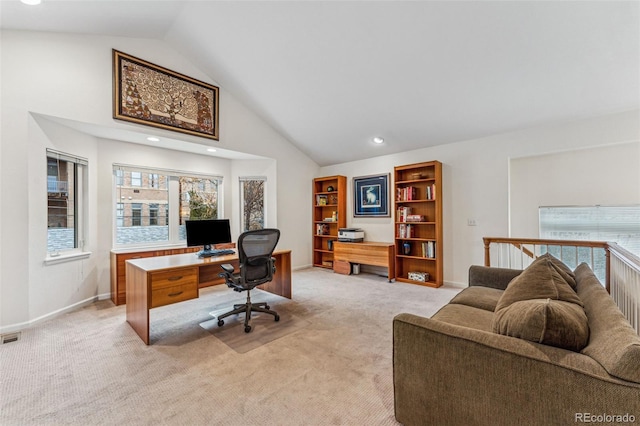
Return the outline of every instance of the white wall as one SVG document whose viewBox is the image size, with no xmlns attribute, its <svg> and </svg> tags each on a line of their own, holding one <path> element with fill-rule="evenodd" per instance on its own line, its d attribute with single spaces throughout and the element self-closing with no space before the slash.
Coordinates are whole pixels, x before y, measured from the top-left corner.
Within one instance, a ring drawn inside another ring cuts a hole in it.
<svg viewBox="0 0 640 426">
<path fill-rule="evenodd" d="M 223 166 L 210 158 L 134 145 L 88 135 L 44 120 L 39 123 L 34 117 L 52 117 L 89 125 L 144 133 L 148 128 L 112 119 L 112 49 L 116 49 L 206 82 L 217 84 L 214 80 L 192 65 L 176 51 L 161 41 L 154 40 L 3 30 L 0 34 L 0 144 L 0 203 L 2 207 L 0 222 L 0 332 L 28 325 L 39 319 L 109 292 L 108 253 L 111 247 L 112 211 L 111 162 L 145 165 L 176 169 L 178 164 L 186 168 L 206 171 L 220 167 L 225 168 L 229 180 L 233 180 L 232 165 Z M 311 264 L 309 223 L 311 212 L 310 182 L 320 169 L 316 164 L 221 87 L 220 94 L 220 142 L 153 128 L 153 134 L 200 144 L 272 158 L 271 167 L 258 166 L 259 174 L 269 173 L 269 183 L 286 182 L 286 185 L 274 185 L 269 195 L 270 217 L 276 220 L 283 233 L 279 247 L 291 249 L 293 267 Z M 92 253 L 89 259 L 48 266 L 43 265 L 46 242 L 46 203 L 45 196 L 46 166 L 44 149 L 49 146 L 88 158 L 92 195 L 89 211 L 91 240 L 89 249 Z M 228 187 L 225 193 L 225 209 L 233 207 L 232 193 Z"/>
<path fill-rule="evenodd" d="M 589 148 L 543 155 L 511 159 L 510 168 L 511 234 L 516 237 L 539 237 L 539 222 L 538 207 L 543 206 L 568 206 L 623 205 L 640 204 L 640 141 L 600 147 Z"/>
<path fill-rule="evenodd" d="M 394 241 L 392 218 L 361 219 L 353 217 L 352 198 L 352 177 L 366 175 L 393 172 L 393 166 L 435 160 L 443 162 L 444 230 L 444 278 L 446 282 L 461 284 L 467 282 L 468 269 L 471 264 L 483 264 L 483 236 L 509 236 L 509 170 L 510 158 L 531 156 L 563 151 L 569 155 L 576 150 L 602 146 L 605 151 L 619 143 L 640 140 L 639 110 L 617 114 L 567 123 L 530 129 L 452 144 L 437 146 L 366 160 L 340 164 L 321 168 L 319 176 L 341 174 L 348 177 L 349 201 L 347 226 L 360 227 L 366 230 L 366 238 L 370 240 Z M 616 182 L 620 193 L 632 198 L 637 197 L 640 182 L 633 179 Z M 591 183 L 596 191 L 607 191 L 608 182 L 599 181 Z M 567 165 L 577 173 L 582 173 L 580 162 Z M 478 226 L 467 226 L 467 219 L 475 219 Z M 630 160 L 637 170 L 640 166 L 636 158 Z M 537 237 L 537 235 L 516 235 L 522 237 Z M 623 161 L 622 166 L 626 167 L 629 163 Z M 609 169 L 616 166 L 610 162 Z"/>
</svg>

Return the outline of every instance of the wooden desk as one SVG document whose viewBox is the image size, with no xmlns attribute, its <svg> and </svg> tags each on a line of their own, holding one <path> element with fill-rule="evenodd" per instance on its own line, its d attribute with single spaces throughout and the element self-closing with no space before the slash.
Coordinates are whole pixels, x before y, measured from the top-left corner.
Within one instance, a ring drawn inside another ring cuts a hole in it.
<svg viewBox="0 0 640 426">
<path fill-rule="evenodd" d="M 394 243 L 380 242 L 364 242 L 354 243 L 334 241 L 333 245 L 334 257 L 334 262 L 342 260 L 347 262 L 386 267 L 388 270 L 388 279 L 390 283 L 395 277 L 395 247 Z"/>
<path fill-rule="evenodd" d="M 198 258 L 194 253 L 182 254 L 126 260 L 126 320 L 145 343 L 149 345 L 149 309 L 171 304 L 199 297 L 199 288 L 221 283 L 218 274 L 221 270 L 220 265 L 228 262 L 238 268 L 238 259 L 237 254 L 206 258 Z M 291 299 L 291 250 L 280 250 L 274 252 L 273 256 L 276 260 L 276 270 L 273 281 L 262 285 L 257 288 Z"/>
</svg>

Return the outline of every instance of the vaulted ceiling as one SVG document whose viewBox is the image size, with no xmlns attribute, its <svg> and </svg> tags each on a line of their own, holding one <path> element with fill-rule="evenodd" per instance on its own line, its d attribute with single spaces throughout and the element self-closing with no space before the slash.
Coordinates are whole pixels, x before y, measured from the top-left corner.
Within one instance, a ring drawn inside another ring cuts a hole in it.
<svg viewBox="0 0 640 426">
<path fill-rule="evenodd" d="M 640 3 L 636 1 L 167 1 L 79 1 L 45 0 L 38 6 L 26 6 L 15 0 L 0 1 L 0 24 L 1 28 L 152 38 L 164 40 L 207 73 L 212 80 L 239 99 L 321 166 L 498 134 L 527 127 L 567 121 L 640 108 Z M 386 140 L 381 146 L 371 143 L 373 136 L 381 136 Z"/>
</svg>

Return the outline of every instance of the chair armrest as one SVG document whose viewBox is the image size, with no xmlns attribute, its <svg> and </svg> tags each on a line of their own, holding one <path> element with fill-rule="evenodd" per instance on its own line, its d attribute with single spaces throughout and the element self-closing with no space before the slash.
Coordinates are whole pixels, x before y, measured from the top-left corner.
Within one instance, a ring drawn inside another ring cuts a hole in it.
<svg viewBox="0 0 640 426">
<path fill-rule="evenodd" d="M 235 268 L 230 264 L 222 264 L 221 267 L 225 272 L 229 274 L 233 274 L 235 270 Z"/>
<path fill-rule="evenodd" d="M 507 286 L 512 279 L 520 274 L 523 271 L 521 270 L 493 267 L 489 267 L 476 265 L 472 265 L 469 269 L 469 286 L 481 286 L 493 288 L 501 290 L 505 290 Z"/>
</svg>

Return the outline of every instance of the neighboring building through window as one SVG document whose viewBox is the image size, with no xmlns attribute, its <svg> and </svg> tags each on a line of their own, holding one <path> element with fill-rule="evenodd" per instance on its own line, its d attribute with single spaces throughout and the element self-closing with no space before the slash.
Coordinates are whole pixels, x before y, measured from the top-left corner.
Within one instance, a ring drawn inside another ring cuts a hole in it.
<svg viewBox="0 0 640 426">
<path fill-rule="evenodd" d="M 241 222 L 241 228 L 242 232 L 250 230 L 263 229 L 265 225 L 265 200 L 266 178 L 262 177 L 240 177 L 240 184 Z"/>
<path fill-rule="evenodd" d="M 142 167 L 114 165 L 114 171 L 116 186 L 115 223 L 116 245 L 171 244 L 186 240 L 184 220 L 192 218 L 218 218 L 218 192 L 222 178 L 213 176 L 194 176 L 190 173 L 159 170 L 146 170 Z M 175 217 L 175 223 L 171 222 L 170 217 Z M 176 201 L 171 204 L 170 200 Z"/>
<path fill-rule="evenodd" d="M 84 215 L 87 198 L 86 189 L 88 163 L 86 159 L 47 149 L 47 250 L 50 255 L 72 250 L 82 250 L 84 245 Z"/>
</svg>

